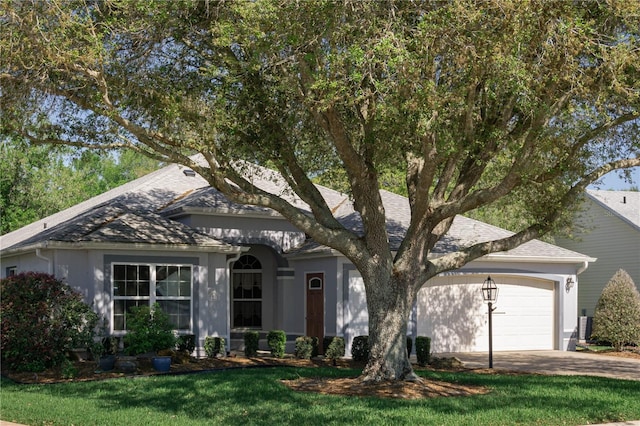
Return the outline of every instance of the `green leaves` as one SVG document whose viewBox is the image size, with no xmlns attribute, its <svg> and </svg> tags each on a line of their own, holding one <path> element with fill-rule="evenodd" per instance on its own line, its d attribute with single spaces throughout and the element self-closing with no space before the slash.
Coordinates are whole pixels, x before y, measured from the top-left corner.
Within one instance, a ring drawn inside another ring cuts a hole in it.
<svg viewBox="0 0 640 426">
<path fill-rule="evenodd" d="M 390 181 L 412 200 L 417 226 L 410 239 L 430 234 L 442 221 L 493 203 L 511 204 L 513 200 L 536 206 L 517 226 L 553 222 L 573 201 L 577 192 L 623 156 L 637 163 L 640 51 L 637 47 L 640 10 L 636 1 L 602 7 L 595 3 L 516 3 L 497 0 L 478 4 L 472 1 L 440 2 L 284 2 L 273 0 L 242 2 L 146 2 L 124 1 L 2 3 L 8 36 L 0 44 L 7 56 L 0 75 L 7 114 L 0 117 L 3 131 L 35 141 L 104 148 L 127 147 L 159 159 L 195 166 L 189 156 L 197 152 L 226 167 L 202 174 L 219 187 L 227 178 L 246 186 L 232 166 L 242 160 L 278 168 L 305 201 L 315 200 L 313 221 L 300 217 L 276 194 L 255 198 L 255 188 L 226 192 L 238 202 L 258 202 L 277 209 L 316 240 L 345 241 L 320 234 L 337 229 L 329 210 L 309 183 L 309 178 L 328 174 L 344 176 L 344 190 L 352 196 L 372 232 L 384 240 L 381 199 L 368 197 Z"/>
<path fill-rule="evenodd" d="M 621 351 L 626 344 L 640 344 L 640 295 L 630 275 L 625 270 L 618 270 L 604 288 L 596 306 L 593 324 L 592 338 L 610 342 L 617 351 Z"/>
</svg>

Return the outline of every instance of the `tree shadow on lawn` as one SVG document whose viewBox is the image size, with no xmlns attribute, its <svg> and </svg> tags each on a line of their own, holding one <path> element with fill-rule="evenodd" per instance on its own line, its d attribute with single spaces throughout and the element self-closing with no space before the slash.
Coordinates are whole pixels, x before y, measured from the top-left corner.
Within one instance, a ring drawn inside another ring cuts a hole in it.
<svg viewBox="0 0 640 426">
<path fill-rule="evenodd" d="M 575 418 L 577 422 L 624 420 L 625 413 L 629 413 L 629 401 L 640 401 L 640 382 L 591 377 L 586 377 L 420 372 L 427 380 L 439 380 L 491 388 L 491 393 L 472 397 L 436 398 L 412 400 L 365 397 L 340 397 L 291 391 L 280 380 L 302 377 L 353 377 L 359 374 L 358 370 L 343 369 L 277 368 L 242 370 L 195 374 L 186 376 L 157 376 L 142 378 L 128 378 L 97 382 L 59 384 L 31 387 L 35 392 L 50 393 L 58 397 L 91 400 L 104 411 L 132 408 L 187 418 L 194 422 L 234 424 L 259 423 L 281 424 L 285 422 L 312 424 L 328 423 L 353 424 L 389 422 L 399 423 L 434 418 L 439 422 L 456 422 L 491 423 L 496 421 L 562 423 L 567 417 Z M 635 414 L 640 419 L 640 406 Z"/>
</svg>

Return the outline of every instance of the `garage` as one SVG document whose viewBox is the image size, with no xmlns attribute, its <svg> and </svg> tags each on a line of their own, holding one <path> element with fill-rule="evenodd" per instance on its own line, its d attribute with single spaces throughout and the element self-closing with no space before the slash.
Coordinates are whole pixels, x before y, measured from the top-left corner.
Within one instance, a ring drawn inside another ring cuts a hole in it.
<svg viewBox="0 0 640 426">
<path fill-rule="evenodd" d="M 481 290 L 485 275 L 453 275 L 434 279 L 421 289 L 418 296 L 417 311 L 417 334 L 432 337 L 432 348 L 433 353 L 452 352 L 477 352 L 488 351 L 488 309 L 482 299 Z M 492 276 L 500 290 L 493 314 L 493 350 L 549 350 L 556 349 L 555 340 L 556 317 L 554 281 L 545 280 L 521 276 L 502 276 L 493 274 Z"/>
</svg>

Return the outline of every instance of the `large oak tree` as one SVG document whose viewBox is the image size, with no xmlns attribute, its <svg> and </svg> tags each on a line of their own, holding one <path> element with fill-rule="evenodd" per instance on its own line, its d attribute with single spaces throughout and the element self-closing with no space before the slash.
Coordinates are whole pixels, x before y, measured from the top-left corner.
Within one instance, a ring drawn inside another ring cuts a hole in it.
<svg viewBox="0 0 640 426">
<path fill-rule="evenodd" d="M 415 378 L 406 356 L 406 323 L 419 288 L 432 277 L 490 253 L 511 249 L 548 232 L 589 183 L 613 170 L 639 166 L 639 126 L 640 3 L 624 1 L 299 1 L 287 0 L 199 1 L 24 0 L 3 2 L 1 49 L 2 131 L 27 138 L 34 142 L 105 148 L 128 148 L 149 156 L 190 166 L 233 201 L 272 208 L 320 243 L 340 251 L 356 266 L 364 279 L 368 307 L 371 356 L 362 378 L 370 380 Z M 527 226 L 508 238 L 480 243 L 440 257 L 430 257 L 430 251 L 449 229 L 455 216 L 515 195 L 527 206 Z M 412 219 L 400 247 L 390 247 L 381 195 L 381 172 L 403 170 Z M 310 179 L 336 168 L 345 172 L 349 192 L 363 224 L 361 232 L 344 229 Z M 295 193 L 308 204 L 313 214 L 305 214 L 281 196 L 254 187 L 241 166 L 249 161 L 278 169 Z M 194 161 L 193 153 L 200 153 L 206 164 Z"/>
</svg>

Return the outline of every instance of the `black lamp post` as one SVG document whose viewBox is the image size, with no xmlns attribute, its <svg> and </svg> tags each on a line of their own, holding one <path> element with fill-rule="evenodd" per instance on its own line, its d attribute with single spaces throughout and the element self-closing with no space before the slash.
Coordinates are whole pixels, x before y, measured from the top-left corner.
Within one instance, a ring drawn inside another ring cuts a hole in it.
<svg viewBox="0 0 640 426">
<path fill-rule="evenodd" d="M 492 313 L 495 309 L 492 304 L 497 300 L 498 294 L 498 289 L 494 280 L 489 276 L 484 282 L 482 288 L 482 293 L 484 302 L 488 303 L 488 315 L 489 337 L 489 368 L 493 368 L 492 345 Z"/>
</svg>

